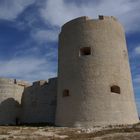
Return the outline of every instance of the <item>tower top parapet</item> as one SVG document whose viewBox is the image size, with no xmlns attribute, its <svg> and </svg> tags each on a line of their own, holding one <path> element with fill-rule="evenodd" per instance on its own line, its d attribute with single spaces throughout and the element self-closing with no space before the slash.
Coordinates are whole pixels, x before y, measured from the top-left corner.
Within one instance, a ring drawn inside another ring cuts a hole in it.
<svg viewBox="0 0 140 140">
<path fill-rule="evenodd" d="M 0 77 L 0 83 L 11 84 L 13 84 L 21 86 L 26 87 L 30 86 L 31 84 L 26 81 L 14 79 L 10 78 Z"/>
<path fill-rule="evenodd" d="M 70 22 L 65 23 L 62 27 L 62 30 L 67 26 L 77 23 L 83 23 L 88 21 L 89 22 L 94 22 L 92 23 L 103 21 L 108 21 L 109 20 L 114 21 L 118 21 L 117 18 L 116 18 L 113 16 L 109 16 L 99 15 L 98 18 L 94 19 L 90 18 L 91 17 L 85 16 L 79 17 L 69 21 Z"/>
</svg>

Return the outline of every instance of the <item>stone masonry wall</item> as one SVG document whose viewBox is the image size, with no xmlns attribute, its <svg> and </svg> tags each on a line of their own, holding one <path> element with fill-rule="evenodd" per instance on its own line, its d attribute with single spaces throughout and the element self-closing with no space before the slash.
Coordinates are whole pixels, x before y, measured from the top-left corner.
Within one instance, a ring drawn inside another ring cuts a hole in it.
<svg viewBox="0 0 140 140">
<path fill-rule="evenodd" d="M 61 32 L 59 36 L 58 75 L 58 83 L 57 102 L 56 119 L 55 123 L 59 126 L 82 127 L 91 127 L 100 125 L 129 124 L 136 123 L 139 121 L 135 103 L 130 70 L 127 50 L 125 36 L 123 28 L 121 24 L 113 17 L 99 16 L 99 19 L 90 19 L 87 17 L 81 17 L 68 22 L 62 28 Z M 115 90 L 114 92 L 111 90 Z"/>
<path fill-rule="evenodd" d="M 22 94 L 24 90 L 24 86 L 18 85 L 17 81 L 13 79 L 1 78 L 0 79 L 0 125 L 12 124 L 12 125 L 17 123 L 19 118 L 20 112 L 20 106 Z"/>
<path fill-rule="evenodd" d="M 53 79 L 49 79 L 49 81 L 38 81 L 33 83 L 33 85 L 25 89 L 25 90 L 22 97 L 21 108 L 21 120 L 20 118 L 21 123 L 49 123 L 53 124 L 54 123 L 56 107 L 56 101 L 57 83 L 57 78 L 51 78 Z"/>
</svg>

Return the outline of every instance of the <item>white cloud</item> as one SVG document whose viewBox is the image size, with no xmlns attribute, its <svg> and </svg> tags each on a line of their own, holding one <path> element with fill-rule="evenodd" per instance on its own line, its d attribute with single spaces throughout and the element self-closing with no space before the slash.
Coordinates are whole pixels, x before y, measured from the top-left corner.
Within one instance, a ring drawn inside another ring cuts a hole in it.
<svg viewBox="0 0 140 140">
<path fill-rule="evenodd" d="M 50 68 L 55 67 L 52 63 L 47 61 L 46 59 L 32 58 L 15 58 L 11 60 L 0 61 L 0 76 L 4 77 L 8 77 L 19 78 L 25 80 L 33 81 L 41 79 L 48 79 L 48 78 L 56 76 L 56 73 L 52 71 L 52 69 Z"/>
<path fill-rule="evenodd" d="M 52 42 L 57 41 L 58 37 L 58 30 L 54 29 L 56 30 L 47 30 L 43 29 L 45 30 L 39 29 L 41 30 L 37 29 L 39 30 L 33 30 L 31 33 L 31 37 L 35 40 L 39 42 L 37 43 L 48 42 Z"/>
<path fill-rule="evenodd" d="M 97 3 L 93 2 L 94 3 L 85 1 L 84 3 L 80 5 L 76 5 L 75 3 L 66 3 L 66 1 L 64 0 L 54 0 L 56 1 L 51 0 L 47 0 L 46 3 L 46 4 L 40 11 L 42 16 L 48 24 L 49 23 L 55 26 L 61 26 L 66 22 L 74 18 L 85 15 L 90 17 L 93 18 L 97 17 L 99 14 L 108 15 L 110 16 L 111 15 L 115 16 L 120 19 L 120 21 L 124 24 L 125 28 L 127 31 L 131 31 L 140 30 L 139 26 L 140 22 L 140 20 L 139 16 L 140 10 L 139 5 L 140 7 L 140 1 L 124 0 L 119 0 L 115 1 L 111 0 L 104 1 L 106 0 L 99 0 L 101 1 Z"/>
<path fill-rule="evenodd" d="M 136 53 L 134 54 L 140 55 L 140 46 L 139 46 L 137 47 L 136 47 L 134 51 Z"/>
<path fill-rule="evenodd" d="M 34 0 L 1 0 L 0 3 L 0 19 L 11 20 L 15 19 L 25 8 L 31 4 L 32 4 L 36 1 Z"/>
</svg>

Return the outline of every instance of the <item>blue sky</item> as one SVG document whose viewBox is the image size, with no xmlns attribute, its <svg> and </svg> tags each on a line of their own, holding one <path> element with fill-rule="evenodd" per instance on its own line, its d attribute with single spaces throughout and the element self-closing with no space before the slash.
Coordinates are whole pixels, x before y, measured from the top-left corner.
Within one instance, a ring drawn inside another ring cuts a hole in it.
<svg viewBox="0 0 140 140">
<path fill-rule="evenodd" d="M 91 18 L 96 18 L 100 15 L 104 15 L 113 16 L 117 17 L 124 27 L 126 32 L 126 36 L 129 55 L 134 88 L 137 106 L 140 115 L 140 13 L 140 0 L 116 0 L 118 1 L 110 0 L 0 0 L 0 77 L 7 77 L 21 79 L 31 81 L 42 79 L 47 79 L 53 77 L 57 75 L 57 51 L 58 45 L 57 45 L 60 28 L 64 23 L 70 20 L 79 16 L 88 16 Z"/>
</svg>

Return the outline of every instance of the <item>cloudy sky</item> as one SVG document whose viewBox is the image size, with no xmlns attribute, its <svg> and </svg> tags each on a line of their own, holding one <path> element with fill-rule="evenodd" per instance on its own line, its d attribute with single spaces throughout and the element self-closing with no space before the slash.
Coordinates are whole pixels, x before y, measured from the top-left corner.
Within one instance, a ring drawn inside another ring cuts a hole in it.
<svg viewBox="0 0 140 140">
<path fill-rule="evenodd" d="M 58 44 L 57 46 L 58 39 L 57 37 L 61 26 L 67 21 L 82 15 L 88 16 L 92 18 L 96 18 L 100 15 L 104 15 L 113 16 L 117 17 L 124 26 L 126 32 L 126 36 L 128 48 L 132 75 L 134 88 L 137 104 L 138 109 L 140 114 L 140 0 L 0 0 L 0 77 L 8 77 L 21 79 L 31 81 L 42 79 L 47 79 L 53 77 L 57 75 L 57 52 Z"/>
</svg>

